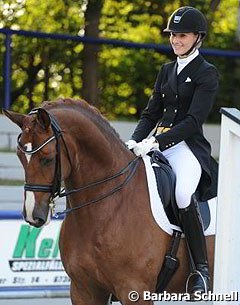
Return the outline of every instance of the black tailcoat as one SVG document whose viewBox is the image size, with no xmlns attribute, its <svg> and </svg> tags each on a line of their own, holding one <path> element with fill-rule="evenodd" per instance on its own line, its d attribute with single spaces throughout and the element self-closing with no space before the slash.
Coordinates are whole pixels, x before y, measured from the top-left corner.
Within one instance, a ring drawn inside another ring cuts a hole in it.
<svg viewBox="0 0 240 305">
<path fill-rule="evenodd" d="M 199 195 L 201 200 L 207 200 L 217 195 L 217 163 L 211 156 L 211 148 L 209 143 L 204 136 L 202 126 L 207 118 L 210 111 L 215 100 L 218 88 L 218 73 L 215 67 L 209 63 L 199 54 L 177 75 L 177 62 L 175 61 L 163 65 L 157 77 L 152 95 L 147 106 L 144 110 L 137 126 L 131 138 L 138 142 L 147 137 L 156 125 L 172 128 L 165 133 L 156 136 L 161 151 L 173 146 L 184 140 L 198 160 L 202 168 L 202 176 L 198 188 Z"/>
</svg>

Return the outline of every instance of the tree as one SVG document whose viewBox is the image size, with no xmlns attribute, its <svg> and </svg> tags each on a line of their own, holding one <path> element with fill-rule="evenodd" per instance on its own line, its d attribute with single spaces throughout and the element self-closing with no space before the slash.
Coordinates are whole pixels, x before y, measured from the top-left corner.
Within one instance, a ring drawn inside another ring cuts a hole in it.
<svg viewBox="0 0 240 305">
<path fill-rule="evenodd" d="M 82 65 L 81 53 L 83 48 L 82 44 L 69 41 L 64 42 L 55 40 L 31 38 L 14 35 L 12 38 L 12 90 L 13 109 L 17 111 L 25 112 L 42 102 L 42 100 L 51 99 L 61 96 L 79 96 L 82 85 L 81 77 Z M 4 22 L 4 26 L 16 29 L 56 33 L 63 33 L 77 35 L 84 26 L 84 20 L 81 14 L 81 1 L 76 2 L 72 0 L 47 1 L 27 0 L 21 2 L 22 6 L 17 6 L 15 10 L 9 5 L 9 14 L 3 10 L 2 14 Z M 7 7 L 6 5 L 1 8 Z"/>
<path fill-rule="evenodd" d="M 97 106 L 98 104 L 99 93 L 98 90 L 98 69 L 99 71 L 98 63 L 98 59 L 99 45 L 86 43 L 83 48 L 82 81 L 83 84 L 82 89 L 82 95 L 84 99 L 93 104 Z M 103 5 L 103 0 L 89 0 L 87 3 L 87 7 L 85 13 L 85 31 L 84 35 L 88 38 L 99 38 L 99 31 L 100 33 L 99 27 L 102 7 Z"/>
</svg>

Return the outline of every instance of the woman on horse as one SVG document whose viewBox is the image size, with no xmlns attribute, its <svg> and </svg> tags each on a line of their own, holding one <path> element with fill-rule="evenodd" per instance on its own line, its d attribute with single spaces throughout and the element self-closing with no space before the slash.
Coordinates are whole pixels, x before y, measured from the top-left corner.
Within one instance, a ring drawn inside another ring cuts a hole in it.
<svg viewBox="0 0 240 305">
<path fill-rule="evenodd" d="M 163 65 L 157 77 L 152 95 L 146 107 L 143 112 L 131 139 L 127 142 L 128 148 L 133 150 L 136 155 L 144 156 L 151 150 L 157 147 L 168 160 L 176 176 L 176 188 L 175 192 L 176 200 L 179 210 L 179 217 L 195 269 L 194 275 L 191 280 L 192 284 L 190 293 L 201 292 L 206 292 L 210 289 L 209 284 L 209 272 L 205 238 L 195 199 L 204 201 L 217 196 L 217 163 L 211 156 L 211 146 L 204 136 L 202 127 L 213 105 L 218 89 L 218 73 L 215 67 L 204 59 L 199 53 L 199 49 L 207 33 L 207 23 L 203 14 L 196 8 L 186 6 L 178 9 L 172 14 L 164 31 L 170 34 L 170 43 L 174 52 L 177 57 L 175 61 Z M 155 127 L 157 127 L 152 137 L 145 139 Z"/>
</svg>

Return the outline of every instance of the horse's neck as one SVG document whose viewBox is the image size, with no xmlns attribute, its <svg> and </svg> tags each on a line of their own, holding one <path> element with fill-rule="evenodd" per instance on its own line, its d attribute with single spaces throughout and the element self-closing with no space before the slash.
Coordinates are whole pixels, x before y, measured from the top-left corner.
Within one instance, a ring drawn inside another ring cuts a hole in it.
<svg viewBox="0 0 240 305">
<path fill-rule="evenodd" d="M 65 131 L 65 139 L 71 162 L 71 168 L 67 176 L 64 180 L 65 186 L 69 190 L 78 188 L 112 176 L 118 172 L 128 164 L 133 157 L 131 153 L 126 148 L 119 138 L 115 135 L 110 126 L 105 125 L 105 123 L 101 122 L 101 118 L 91 119 L 86 115 L 70 110 L 67 117 L 71 117 L 71 128 L 69 128 L 69 122 L 66 123 L 66 114 L 59 111 L 57 114 L 64 131 Z M 85 192 L 85 191 L 78 193 L 70 197 L 70 201 L 74 204 L 94 198 L 94 196 L 98 196 L 102 192 L 106 192 L 119 182 L 119 178 L 112 182 L 104 184 Z"/>
<path fill-rule="evenodd" d="M 71 154 L 72 164 L 72 170 L 69 177 L 64 183 L 70 187 L 68 188 L 76 188 L 82 185 L 86 185 L 93 182 L 97 181 L 102 180 L 115 174 L 125 167 L 132 158 L 131 154 L 123 145 L 119 140 L 119 142 L 111 143 L 107 137 L 103 136 L 99 133 L 92 136 L 90 136 L 86 139 L 84 138 L 80 140 L 75 141 L 74 148 L 72 147 L 70 154 Z"/>
</svg>

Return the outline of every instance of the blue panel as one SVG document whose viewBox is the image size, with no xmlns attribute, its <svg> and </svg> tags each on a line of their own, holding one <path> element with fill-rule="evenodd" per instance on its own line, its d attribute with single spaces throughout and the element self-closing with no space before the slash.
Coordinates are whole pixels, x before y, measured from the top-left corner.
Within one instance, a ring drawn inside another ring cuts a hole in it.
<svg viewBox="0 0 240 305">
<path fill-rule="evenodd" d="M 0 220 L 8 220 L 23 219 L 22 212 L 23 211 L 9 210 L 0 210 Z M 59 216 L 57 219 L 53 217 L 52 216 L 52 220 L 60 220 L 64 219 L 64 215 Z"/>
</svg>

